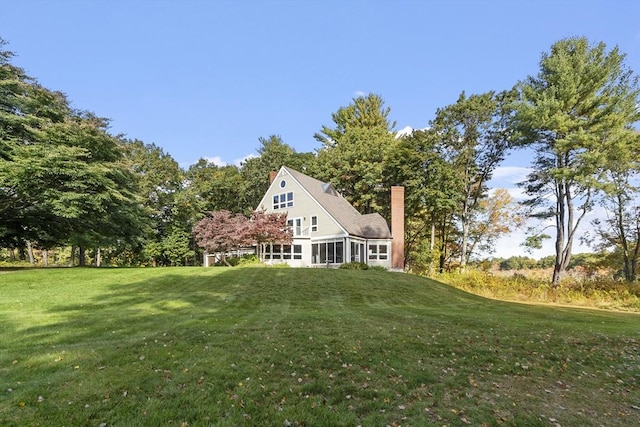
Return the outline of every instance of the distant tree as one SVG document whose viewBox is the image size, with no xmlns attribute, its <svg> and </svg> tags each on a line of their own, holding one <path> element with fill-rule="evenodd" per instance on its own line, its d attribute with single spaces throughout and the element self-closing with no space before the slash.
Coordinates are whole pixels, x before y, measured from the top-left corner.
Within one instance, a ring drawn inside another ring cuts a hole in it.
<svg viewBox="0 0 640 427">
<path fill-rule="evenodd" d="M 313 136 L 323 144 L 318 151 L 317 161 L 314 175 L 319 179 L 330 183 L 357 209 L 362 213 L 379 212 L 388 218 L 389 194 L 384 175 L 384 160 L 387 153 L 395 144 L 394 132 L 395 122 L 390 122 L 388 118 L 391 109 L 384 106 L 384 100 L 378 95 L 370 94 L 354 98 L 350 105 L 338 109 L 332 116 L 334 127 L 323 126 L 320 132 Z"/>
<path fill-rule="evenodd" d="M 612 259 L 616 260 L 624 278 L 629 282 L 635 282 L 638 277 L 638 265 L 640 261 L 640 192 L 636 186 L 632 185 L 631 170 L 610 170 L 612 188 L 609 194 L 602 197 L 602 205 L 606 211 L 606 217 L 596 219 L 591 223 L 594 227 L 590 233 L 585 233 L 583 239 L 599 250 L 612 250 L 613 254 Z"/>
<path fill-rule="evenodd" d="M 613 259 L 618 259 L 618 266 L 627 282 L 635 282 L 638 278 L 638 265 L 640 261 L 640 132 L 629 129 L 626 136 L 618 139 L 615 144 L 615 148 L 609 151 L 606 168 L 604 167 L 606 184 L 600 194 L 601 205 L 606 211 L 606 217 L 597 219 L 592 222 L 594 226 L 592 233 L 586 233 L 586 239 L 599 250 L 613 250 Z"/>
<path fill-rule="evenodd" d="M 507 190 L 503 189 L 496 189 L 493 194 L 487 198 L 480 201 L 478 209 L 471 219 L 469 229 L 469 248 L 467 251 L 467 263 L 471 255 L 476 251 L 480 251 L 490 253 L 494 251 L 497 239 L 510 233 L 524 224 L 524 216 L 521 207 L 513 199 Z"/>
<path fill-rule="evenodd" d="M 432 127 L 441 139 L 442 149 L 446 159 L 452 164 L 462 183 L 460 203 L 457 213 L 461 226 L 460 247 L 460 269 L 464 270 L 470 255 L 470 233 L 474 214 L 480 207 L 481 203 L 487 196 L 487 182 L 491 179 L 493 172 L 503 159 L 508 149 L 512 138 L 509 124 L 512 114 L 511 103 L 516 93 L 506 91 L 501 93 L 490 92 L 467 97 L 463 91 L 456 103 L 438 110 L 435 118 L 431 123 Z"/>
<path fill-rule="evenodd" d="M 185 186 L 178 196 L 178 207 L 184 222 L 193 217 L 193 223 L 211 211 L 227 210 L 237 214 L 246 210 L 243 188 L 244 182 L 237 166 L 231 165 L 219 166 L 204 159 L 200 159 L 195 164 L 191 165 L 185 173 Z"/>
<path fill-rule="evenodd" d="M 243 209 L 246 214 L 250 214 L 255 209 L 259 208 L 258 205 L 270 185 L 269 178 L 271 171 L 277 171 L 284 165 L 303 172 L 312 168 L 315 161 L 315 157 L 313 153 L 299 153 L 290 146 L 283 142 L 281 137 L 277 135 L 272 135 L 267 138 L 261 137 L 259 139 L 260 146 L 258 149 L 258 156 L 248 159 L 241 164 L 240 173 L 243 184 L 237 188 L 243 191 Z"/>
<path fill-rule="evenodd" d="M 638 120 L 639 91 L 637 78 L 624 64 L 625 55 L 621 54 L 617 47 L 607 53 L 604 42 L 591 47 L 586 38 L 570 38 L 556 42 L 549 53 L 543 53 L 538 76 L 527 78 L 519 87 L 521 96 L 515 122 L 521 135 L 521 143 L 534 150 L 533 170 L 522 185 L 529 196 L 528 205 L 534 218 L 555 219 L 555 245 L 556 259 L 552 279 L 552 286 L 558 286 L 562 274 L 568 266 L 571 258 L 573 242 L 582 219 L 593 207 L 593 193 L 605 183 L 604 173 L 611 151 L 624 140 L 632 124 Z"/>
<path fill-rule="evenodd" d="M 530 269 L 535 267 L 536 263 L 534 259 L 528 257 L 518 256 L 513 256 L 503 260 L 500 264 L 500 270 L 511 270 Z"/>
<path fill-rule="evenodd" d="M 163 240 L 161 244 L 162 246 L 163 255 L 167 258 L 171 265 L 189 265 L 189 259 L 195 257 L 195 252 L 191 246 L 191 240 L 192 236 L 191 234 L 180 229 L 176 228 L 167 236 Z"/>
<path fill-rule="evenodd" d="M 457 251 L 458 234 L 454 224 L 454 215 L 462 197 L 462 182 L 459 175 L 445 158 L 441 148 L 439 135 L 432 129 L 415 131 L 398 139 L 393 150 L 389 150 L 385 159 L 385 174 L 387 186 L 402 185 L 405 189 L 405 247 L 407 264 L 412 270 L 432 273 L 436 259 L 439 265 L 439 271 L 444 271 L 445 265 Z"/>
</svg>

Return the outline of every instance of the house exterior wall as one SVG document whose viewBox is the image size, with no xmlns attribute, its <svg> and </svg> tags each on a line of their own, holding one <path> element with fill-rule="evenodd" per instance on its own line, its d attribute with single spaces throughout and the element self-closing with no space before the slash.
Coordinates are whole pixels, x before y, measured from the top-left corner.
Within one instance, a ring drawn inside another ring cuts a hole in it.
<svg viewBox="0 0 640 427">
<path fill-rule="evenodd" d="M 279 212 L 286 212 L 288 215 L 288 219 L 301 218 L 301 228 L 302 236 L 309 238 L 320 236 L 347 236 L 346 232 L 306 191 L 294 178 L 281 169 L 262 199 L 258 208 L 263 209 L 268 213 Z M 293 206 L 280 209 L 274 209 L 273 204 L 273 196 L 287 193 L 293 191 Z M 317 216 L 317 231 L 312 231 L 311 224 L 312 216 Z M 284 187 L 280 186 L 283 180 L 285 183 Z"/>
<path fill-rule="evenodd" d="M 293 267 L 337 268 L 341 263 L 354 262 L 361 262 L 391 269 L 391 239 L 367 239 L 356 236 L 350 236 L 347 232 L 294 177 L 287 173 L 286 168 L 281 168 L 279 172 L 270 176 L 271 184 L 261 201 L 257 209 L 263 209 L 268 213 L 287 213 L 287 220 L 294 220 L 294 237 L 291 244 L 292 248 L 297 246 L 301 248 L 301 258 L 296 260 L 293 254 L 287 258 L 283 256 L 271 257 L 264 261 L 270 264 L 285 263 Z M 292 203 L 288 204 L 287 193 L 293 193 Z M 278 196 L 278 202 L 277 209 L 274 208 L 274 196 Z M 380 246 L 384 246 L 386 252 L 380 255 Z M 313 228 L 312 217 L 317 219 L 316 227 Z M 286 195 L 281 203 L 280 200 L 282 194 Z M 375 256 L 371 252 L 375 246 Z M 341 248 L 339 256 L 336 249 Z"/>
</svg>

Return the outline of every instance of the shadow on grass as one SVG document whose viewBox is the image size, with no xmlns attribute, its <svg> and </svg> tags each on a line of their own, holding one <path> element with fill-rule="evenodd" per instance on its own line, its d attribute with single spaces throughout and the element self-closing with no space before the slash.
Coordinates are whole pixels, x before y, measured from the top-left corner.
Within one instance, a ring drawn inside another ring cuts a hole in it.
<svg viewBox="0 0 640 427">
<path fill-rule="evenodd" d="M 42 313 L 21 311 L 16 304 L 10 314 L 0 313 L 5 330 L 0 345 L 0 390 L 13 389 L 5 404 L 0 398 L 0 423 L 9 425 L 30 424 L 127 424 L 164 425 L 183 420 L 228 420 L 220 425 L 261 425 L 280 425 L 287 419 L 308 420 L 308 425 L 322 424 L 321 417 L 328 417 L 324 425 L 385 425 L 404 415 L 423 425 L 426 403 L 435 413 L 442 404 L 440 416 L 449 424 L 461 423 L 446 404 L 459 408 L 463 399 L 469 409 L 480 402 L 476 420 L 491 420 L 495 410 L 476 398 L 479 388 L 489 396 L 508 374 L 513 379 L 510 388 L 550 380 L 563 369 L 601 369 L 600 357 L 618 361 L 625 370 L 634 354 L 615 335 L 637 336 L 637 316 L 543 307 L 491 301 L 430 280 L 385 272 L 257 268 L 194 269 L 73 270 L 73 275 L 35 272 L 34 280 L 15 301 L 27 305 L 48 292 L 63 292 L 56 299 L 41 301 Z M 533 386 L 521 390 L 544 398 L 546 394 Z M 568 358 L 581 360 L 582 366 L 562 366 Z M 507 417 L 514 401 L 504 400 L 504 410 Z M 614 338 L 596 336 L 611 330 Z M 515 367 L 528 360 L 527 371 Z"/>
</svg>

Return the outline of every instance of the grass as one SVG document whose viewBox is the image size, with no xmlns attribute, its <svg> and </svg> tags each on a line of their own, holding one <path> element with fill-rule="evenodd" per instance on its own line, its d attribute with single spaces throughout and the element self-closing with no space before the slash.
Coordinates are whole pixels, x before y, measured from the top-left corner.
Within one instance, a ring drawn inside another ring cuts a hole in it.
<svg viewBox="0 0 640 427">
<path fill-rule="evenodd" d="M 413 276 L 378 271 L 248 268 L 50 269 L 10 271 L 0 275 L 0 425 L 177 426 L 381 426 L 388 425 L 621 426 L 640 425 L 640 315 L 519 304 L 487 300 L 437 282 Z"/>
</svg>

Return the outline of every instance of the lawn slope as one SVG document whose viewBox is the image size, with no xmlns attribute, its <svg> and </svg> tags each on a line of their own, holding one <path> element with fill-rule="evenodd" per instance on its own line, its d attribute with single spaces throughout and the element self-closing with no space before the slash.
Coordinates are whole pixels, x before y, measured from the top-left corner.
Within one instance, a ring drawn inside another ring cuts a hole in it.
<svg viewBox="0 0 640 427">
<path fill-rule="evenodd" d="M 640 315 L 497 302 L 474 296 L 437 282 L 408 275 L 376 271 L 264 268 L 75 269 L 14 270 L 0 276 L 0 425 L 108 425 L 271 426 L 496 425 L 547 426 L 552 425 L 613 426 L 640 425 Z"/>
</svg>

